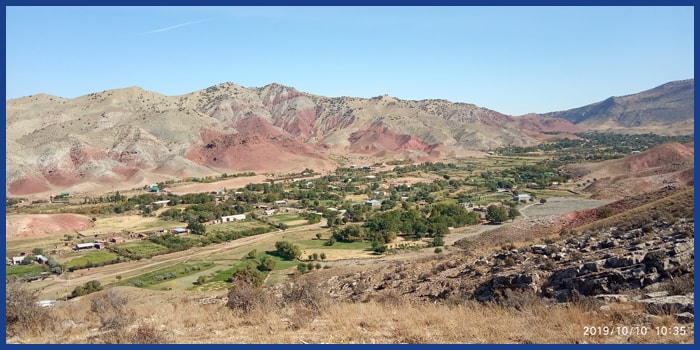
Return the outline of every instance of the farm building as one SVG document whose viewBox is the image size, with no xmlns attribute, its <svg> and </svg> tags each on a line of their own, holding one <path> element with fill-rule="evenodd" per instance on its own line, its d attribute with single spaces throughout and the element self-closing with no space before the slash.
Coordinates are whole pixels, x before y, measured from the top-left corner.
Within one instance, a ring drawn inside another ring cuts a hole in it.
<svg viewBox="0 0 700 350">
<path fill-rule="evenodd" d="M 370 200 L 365 201 L 365 204 L 372 207 L 381 205 L 381 201 L 374 199 Z"/>
<path fill-rule="evenodd" d="M 152 202 L 152 205 L 156 205 L 165 207 L 169 204 L 170 200 L 162 200 L 160 201 L 156 201 Z"/>
<path fill-rule="evenodd" d="M 530 194 L 525 194 L 527 193 L 523 194 L 514 195 L 513 198 L 514 201 L 528 200 L 532 198 L 531 197 Z"/>
<path fill-rule="evenodd" d="M 265 215 L 269 216 L 274 214 L 275 212 L 275 210 L 273 209 L 268 209 L 270 210 L 266 210 L 264 211 L 264 215 Z"/>
<path fill-rule="evenodd" d="M 159 187 L 157 185 L 153 185 L 149 188 L 149 192 L 159 192 Z"/>
<path fill-rule="evenodd" d="M 93 243 L 81 243 L 77 244 L 72 248 L 75 250 L 82 250 L 98 248 L 96 247 L 96 243 L 92 242 Z"/>
<path fill-rule="evenodd" d="M 285 200 L 278 200 L 273 202 L 275 203 L 273 204 L 278 205 L 286 205 L 287 203 L 287 201 Z"/>
<path fill-rule="evenodd" d="M 22 264 L 25 258 L 25 256 L 15 256 L 17 257 L 12 257 L 12 265 L 18 265 Z"/>
<path fill-rule="evenodd" d="M 189 233 L 189 231 L 188 229 L 180 228 L 175 228 L 171 231 L 176 234 L 182 234 Z"/>
<path fill-rule="evenodd" d="M 238 215 L 222 216 L 221 218 L 221 222 L 228 222 L 244 220 L 246 219 L 246 215 L 244 214 L 236 214 Z"/>
<path fill-rule="evenodd" d="M 41 264 L 45 264 L 47 263 L 49 259 L 46 257 L 42 255 L 37 255 L 36 257 L 36 261 Z"/>
</svg>

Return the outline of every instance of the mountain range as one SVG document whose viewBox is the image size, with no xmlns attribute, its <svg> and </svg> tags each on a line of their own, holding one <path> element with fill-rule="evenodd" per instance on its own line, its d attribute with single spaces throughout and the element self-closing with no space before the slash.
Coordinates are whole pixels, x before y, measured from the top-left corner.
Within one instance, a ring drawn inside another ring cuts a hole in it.
<svg viewBox="0 0 700 350">
<path fill-rule="evenodd" d="M 194 176 L 198 177 L 248 171 L 281 174 L 311 168 L 318 171 L 331 170 L 337 166 L 397 159 L 431 161 L 453 157 L 479 155 L 502 146 L 533 146 L 553 137 L 566 137 L 574 133 L 588 131 L 673 134 L 693 134 L 694 84 L 693 79 L 669 83 L 638 94 L 611 98 L 601 102 L 571 110 L 537 115 L 511 116 L 470 104 L 436 100 L 407 101 L 385 95 L 371 98 L 341 97 L 330 98 L 301 92 L 291 87 L 273 84 L 258 88 L 246 88 L 233 83 L 224 83 L 180 96 L 167 96 L 135 87 L 97 92 L 71 99 L 42 94 L 6 100 L 6 192 L 8 196 L 36 195 L 61 190 L 80 191 L 131 188 L 165 180 Z"/>
</svg>

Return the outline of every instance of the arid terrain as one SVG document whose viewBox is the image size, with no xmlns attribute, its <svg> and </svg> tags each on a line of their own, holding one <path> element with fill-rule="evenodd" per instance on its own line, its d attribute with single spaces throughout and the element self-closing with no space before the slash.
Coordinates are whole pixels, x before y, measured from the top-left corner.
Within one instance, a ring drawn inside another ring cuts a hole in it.
<svg viewBox="0 0 700 350">
<path fill-rule="evenodd" d="M 7 101 L 6 332 L 7 343 L 171 343 L 194 344 L 231 343 L 476 343 L 694 343 L 694 153 L 691 79 L 569 111 L 513 117 L 473 105 L 439 100 L 403 101 L 384 94 L 370 99 L 316 96 L 277 84 L 248 89 L 229 82 L 181 96 L 166 96 L 136 87 L 95 93 L 69 100 L 41 94 Z"/>
</svg>

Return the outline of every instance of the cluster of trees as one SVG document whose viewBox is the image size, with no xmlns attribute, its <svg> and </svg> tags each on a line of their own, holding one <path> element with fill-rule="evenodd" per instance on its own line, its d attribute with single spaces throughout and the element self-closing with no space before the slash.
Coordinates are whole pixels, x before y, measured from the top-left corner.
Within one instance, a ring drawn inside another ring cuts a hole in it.
<svg viewBox="0 0 700 350">
<path fill-rule="evenodd" d="M 669 142 L 688 142 L 693 140 L 693 135 L 671 136 L 658 135 L 653 133 L 632 135 L 608 133 L 587 132 L 574 134 L 580 139 L 561 138 L 535 146 L 525 147 L 508 146 L 498 150 L 498 154 L 513 156 L 539 151 L 550 152 L 556 152 L 559 160 L 551 164 L 556 166 L 588 160 L 601 160 L 619 158 L 628 155 L 635 150 L 639 151 Z"/>
<path fill-rule="evenodd" d="M 521 215 L 517 208 L 517 203 L 511 202 L 507 208 L 503 206 L 497 205 L 489 205 L 487 208 L 486 219 L 492 223 L 499 224 L 504 222 L 509 219 L 513 220 L 516 217 Z"/>
<path fill-rule="evenodd" d="M 280 257 L 286 260 L 294 260 L 298 259 L 301 255 L 301 251 L 299 247 L 287 241 L 277 241 L 275 244 L 275 254 Z"/>
<path fill-rule="evenodd" d="M 70 297 L 73 298 L 85 295 L 102 290 L 102 287 L 100 282 L 96 280 L 92 280 L 88 282 L 81 286 L 77 286 L 72 292 Z"/>
<path fill-rule="evenodd" d="M 398 235 L 420 238 L 427 236 L 432 237 L 440 237 L 449 233 L 449 227 L 461 227 L 467 225 L 477 224 L 481 217 L 476 213 L 467 211 L 464 207 L 456 204 L 439 203 L 431 206 L 426 212 L 422 213 L 415 209 L 380 212 L 368 219 L 363 226 L 351 225 L 332 231 L 332 238 L 341 242 L 366 241 L 382 243 L 389 243 Z"/>
</svg>

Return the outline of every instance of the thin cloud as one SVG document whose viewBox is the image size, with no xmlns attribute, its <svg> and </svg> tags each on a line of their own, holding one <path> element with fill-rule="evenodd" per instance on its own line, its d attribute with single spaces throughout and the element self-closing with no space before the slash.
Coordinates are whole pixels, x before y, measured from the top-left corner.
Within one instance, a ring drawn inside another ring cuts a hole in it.
<svg viewBox="0 0 700 350">
<path fill-rule="evenodd" d="M 193 21 L 182 23 L 175 25 L 154 30 L 152 31 L 146 32 L 143 34 L 147 34 L 158 33 L 168 31 L 174 29 L 185 26 L 199 23 L 204 22 L 209 20 L 207 19 L 203 20 Z"/>
</svg>

